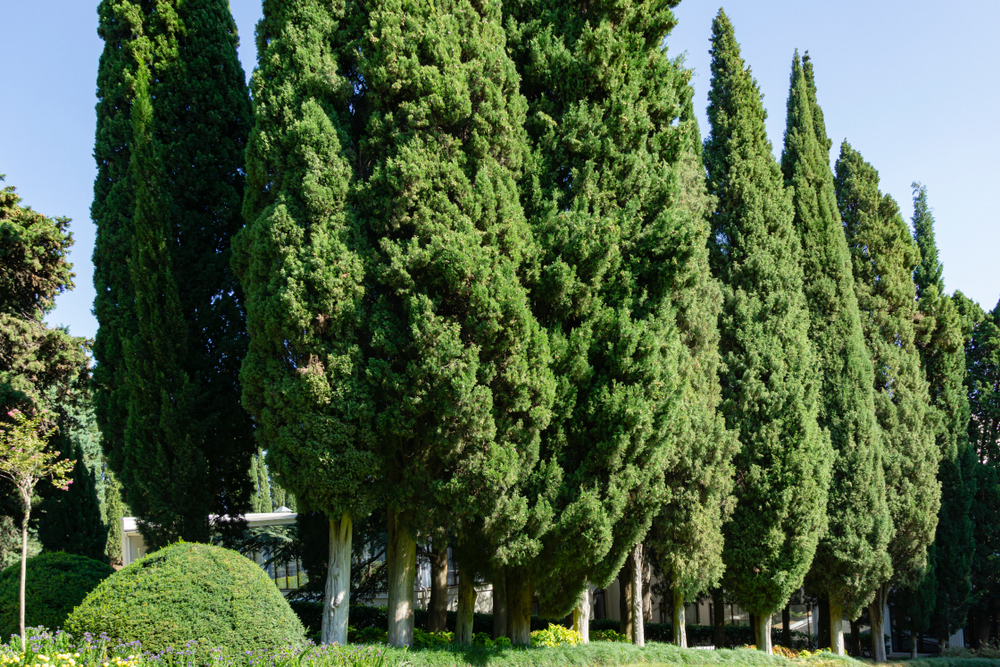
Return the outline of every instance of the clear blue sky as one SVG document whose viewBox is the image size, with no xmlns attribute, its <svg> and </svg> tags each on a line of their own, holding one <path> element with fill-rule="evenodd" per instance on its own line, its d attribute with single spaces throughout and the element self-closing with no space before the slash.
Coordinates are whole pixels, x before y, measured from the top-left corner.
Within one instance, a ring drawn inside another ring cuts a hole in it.
<svg viewBox="0 0 1000 667">
<path fill-rule="evenodd" d="M 1000 207 L 993 200 L 1000 183 L 1000 134 L 997 130 L 1000 89 L 995 31 L 1000 22 L 1000 1 L 964 0 L 949 2 L 878 0 L 827 2 L 739 0 L 725 5 L 769 111 L 768 131 L 776 154 L 780 154 L 792 51 L 810 51 L 815 66 L 819 99 L 834 146 L 833 160 L 844 137 L 881 172 L 883 190 L 895 196 L 908 220 L 912 212 L 910 183 L 917 179 L 928 187 L 947 290 L 960 290 L 990 310 L 1000 297 L 1000 275 L 995 257 L 1000 244 Z M 92 158 L 96 70 L 102 44 L 96 34 L 96 3 L 92 0 L 0 0 L 0 169 L 28 205 L 45 214 L 70 216 L 76 243 L 71 255 L 77 275 L 76 289 L 61 296 L 48 322 L 67 325 L 75 335 L 94 336 L 97 324 L 91 313 L 93 297 L 91 257 L 95 230 L 88 216 L 95 170 Z M 695 69 L 696 108 L 701 112 L 702 134 L 708 134 L 704 111 L 710 76 L 708 52 L 711 23 L 719 5 L 701 0 L 684 0 L 676 10 L 679 24 L 667 42 L 670 54 L 687 53 L 687 64 Z M 249 74 L 254 62 L 253 28 L 261 13 L 259 0 L 232 0 L 232 9 L 242 35 L 241 58 Z"/>
</svg>

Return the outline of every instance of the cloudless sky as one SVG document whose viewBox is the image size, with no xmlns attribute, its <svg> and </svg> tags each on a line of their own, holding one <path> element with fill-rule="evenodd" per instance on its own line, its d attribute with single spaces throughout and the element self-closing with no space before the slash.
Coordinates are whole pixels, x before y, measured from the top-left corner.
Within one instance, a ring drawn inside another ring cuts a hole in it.
<svg viewBox="0 0 1000 667">
<path fill-rule="evenodd" d="M 1000 208 L 993 201 L 1000 178 L 1000 133 L 997 128 L 1000 93 L 995 29 L 1000 23 L 1000 1 L 958 0 L 946 4 L 927 0 L 842 0 L 838 2 L 803 2 L 799 0 L 737 0 L 725 4 L 745 59 L 758 82 L 769 114 L 768 131 L 777 157 L 781 152 L 791 60 L 794 50 L 809 51 L 815 67 L 818 95 L 833 145 L 831 160 L 835 160 L 845 137 L 881 174 L 883 191 L 895 197 L 907 221 L 912 216 L 912 181 L 927 185 L 947 291 L 959 290 L 991 310 L 1000 296 L 996 254 L 1000 244 Z M 0 171 L 28 205 L 49 216 L 70 216 L 75 242 L 71 257 L 77 275 L 75 289 L 60 296 L 48 323 L 66 325 L 74 335 L 93 337 L 98 326 L 91 312 L 94 294 L 91 259 L 95 232 L 89 214 L 95 168 L 92 156 L 95 122 L 95 80 L 102 42 L 97 36 L 96 2 L 89 0 L 0 0 Z M 712 20 L 720 7 L 712 1 L 684 0 L 675 11 L 679 23 L 667 41 L 669 55 L 686 54 L 686 64 L 694 69 L 695 100 L 704 136 L 708 131 L 705 109 L 710 78 L 708 49 Z M 261 14 L 260 0 L 230 0 L 242 38 L 240 57 L 249 76 L 256 58 L 252 31 Z"/>
</svg>

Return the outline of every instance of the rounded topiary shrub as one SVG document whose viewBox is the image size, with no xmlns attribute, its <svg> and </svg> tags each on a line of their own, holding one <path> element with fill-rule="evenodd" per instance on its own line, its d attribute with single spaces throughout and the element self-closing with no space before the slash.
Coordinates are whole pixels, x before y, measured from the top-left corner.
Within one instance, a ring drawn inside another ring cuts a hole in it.
<svg viewBox="0 0 1000 667">
<path fill-rule="evenodd" d="M 303 643 L 305 636 L 303 626 L 275 585 L 258 565 L 235 551 L 208 545 L 181 542 L 138 559 L 100 584 L 67 619 L 64 629 L 74 635 L 107 633 L 113 643 L 139 640 L 144 650 L 159 653 L 170 647 L 183 650 L 189 642 L 195 642 L 196 660 L 207 661 L 211 648 L 219 647 L 238 652 L 264 650 Z"/>
<path fill-rule="evenodd" d="M 27 560 L 25 621 L 27 626 L 32 627 L 42 625 L 52 630 L 62 627 L 69 613 L 103 580 L 115 572 L 109 565 L 83 556 L 58 552 L 45 552 Z M 19 603 L 20 561 L 0 572 L 0 641 L 4 641 L 12 634 L 19 634 Z"/>
</svg>

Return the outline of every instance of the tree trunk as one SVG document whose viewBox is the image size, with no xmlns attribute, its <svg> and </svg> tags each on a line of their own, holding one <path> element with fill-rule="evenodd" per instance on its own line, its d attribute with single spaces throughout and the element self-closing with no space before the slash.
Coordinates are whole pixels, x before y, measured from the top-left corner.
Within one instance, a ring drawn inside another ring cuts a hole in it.
<svg viewBox="0 0 1000 667">
<path fill-rule="evenodd" d="M 339 521 L 329 520 L 328 568 L 324 592 L 324 605 L 321 623 L 321 644 L 337 643 L 342 646 L 348 645 L 348 637 L 352 544 L 352 519 L 349 513 L 344 513 Z"/>
<path fill-rule="evenodd" d="M 643 616 L 644 622 L 649 623 L 653 622 L 652 609 L 652 590 L 651 585 L 652 581 L 652 565 L 649 559 L 645 557 L 642 570 L 643 574 L 642 581 Z"/>
<path fill-rule="evenodd" d="M 916 658 L 921 647 L 922 636 L 916 632 L 912 624 L 910 630 L 911 639 L 910 643 L 911 647 L 910 651 L 911 659 L 915 659 Z"/>
<path fill-rule="evenodd" d="M 505 577 L 502 573 L 495 575 L 493 585 L 493 639 L 497 639 L 501 636 L 509 636 L 507 633 L 507 593 Z"/>
<path fill-rule="evenodd" d="M 581 594 L 577 605 L 573 611 L 573 629 L 581 634 L 583 645 L 589 644 L 589 622 L 591 605 L 590 600 L 590 587 L 588 582 Z"/>
<path fill-rule="evenodd" d="M 684 595 L 680 588 L 676 586 L 673 589 L 673 605 L 672 622 L 673 644 L 681 648 L 687 648 L 685 608 L 685 602 Z"/>
<path fill-rule="evenodd" d="M 456 627 L 454 638 L 455 643 L 461 645 L 471 645 L 473 637 L 473 617 L 477 595 L 474 578 L 469 571 L 459 568 L 459 584 Z"/>
<path fill-rule="evenodd" d="M 28 544 L 28 527 L 31 508 L 30 495 L 21 497 L 24 501 L 25 511 L 24 517 L 22 523 L 22 540 L 19 597 L 19 620 L 22 655 L 26 650 L 25 601 L 26 579 L 26 567 Z"/>
<path fill-rule="evenodd" d="M 508 606 L 508 623 L 510 630 L 510 637 L 513 645 L 530 646 L 530 627 L 531 611 L 534 591 L 531 582 L 523 580 L 519 577 L 508 574 L 507 578 L 508 588 L 507 602 Z"/>
<path fill-rule="evenodd" d="M 772 655 L 771 634 L 771 614 L 761 614 L 756 617 L 756 621 L 757 649 L 769 655 Z"/>
<path fill-rule="evenodd" d="M 831 627 L 830 620 L 830 606 L 828 597 L 820 597 L 818 601 L 818 620 L 817 624 L 818 648 L 831 648 L 831 642 L 830 631 Z"/>
<path fill-rule="evenodd" d="M 399 647 L 412 645 L 414 625 L 413 603 L 416 566 L 416 544 L 406 527 L 405 513 L 390 510 L 388 516 L 388 534 L 386 560 L 388 572 L 388 645 Z"/>
<path fill-rule="evenodd" d="M 428 613 L 427 632 L 445 632 L 447 628 L 448 582 L 448 566 L 447 543 L 443 535 L 433 540 L 430 557 L 431 575 L 431 587 Z"/>
<path fill-rule="evenodd" d="M 843 602 L 832 595 L 829 599 L 829 613 L 831 644 L 831 648 L 833 653 L 839 656 L 844 656 L 843 616 Z"/>
<path fill-rule="evenodd" d="M 714 610 L 714 620 L 713 642 L 716 649 L 725 648 L 726 643 L 725 638 L 725 601 L 724 592 L 722 588 L 717 588 L 712 591 L 712 595 Z"/>
<path fill-rule="evenodd" d="M 860 623 L 857 621 L 850 621 L 851 633 L 851 644 L 850 653 L 853 657 L 860 658 L 861 656 L 860 631 Z"/>
<path fill-rule="evenodd" d="M 634 584 L 633 561 L 630 555 L 626 560 L 621 571 L 618 576 L 619 586 L 620 628 L 620 633 L 631 640 L 634 634 L 633 607 L 633 596 Z"/>
<path fill-rule="evenodd" d="M 635 543 L 632 554 L 633 564 L 633 599 L 634 635 L 633 639 L 636 646 L 644 647 L 643 593 L 642 581 L 643 567 L 643 545 L 640 543 Z"/>
<path fill-rule="evenodd" d="M 876 591 L 875 597 L 870 605 L 869 610 L 873 648 L 873 653 L 875 662 L 887 662 L 884 638 L 884 614 L 886 598 L 888 591 L 888 583 L 881 585 Z M 915 639 L 911 637 L 911 642 Z"/>
<path fill-rule="evenodd" d="M 787 604 L 782 611 L 782 645 L 788 648 L 792 648 L 791 630 L 790 626 L 791 622 L 790 615 L 790 604 Z"/>
<path fill-rule="evenodd" d="M 751 637 L 752 643 L 755 647 L 759 647 L 760 643 L 758 639 L 757 616 L 754 614 L 748 612 L 748 621 L 751 632 Z"/>
</svg>

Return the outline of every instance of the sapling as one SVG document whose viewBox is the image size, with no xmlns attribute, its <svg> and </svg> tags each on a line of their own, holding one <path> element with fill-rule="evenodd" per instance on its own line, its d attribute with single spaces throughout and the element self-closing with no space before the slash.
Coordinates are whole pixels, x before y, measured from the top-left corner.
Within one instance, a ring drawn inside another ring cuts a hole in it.
<svg viewBox="0 0 1000 667">
<path fill-rule="evenodd" d="M 31 419 L 16 409 L 8 412 L 14 423 L 0 424 L 0 476 L 13 482 L 20 494 L 23 508 L 21 561 L 19 599 L 19 617 L 22 654 L 25 650 L 25 597 L 28 526 L 30 517 L 32 492 L 39 481 L 48 477 L 59 490 L 67 490 L 72 481 L 68 475 L 75 465 L 74 460 L 59 460 L 60 451 L 45 451 L 53 430 L 41 426 L 46 415 L 40 413 Z"/>
</svg>

